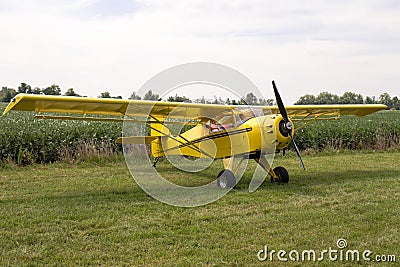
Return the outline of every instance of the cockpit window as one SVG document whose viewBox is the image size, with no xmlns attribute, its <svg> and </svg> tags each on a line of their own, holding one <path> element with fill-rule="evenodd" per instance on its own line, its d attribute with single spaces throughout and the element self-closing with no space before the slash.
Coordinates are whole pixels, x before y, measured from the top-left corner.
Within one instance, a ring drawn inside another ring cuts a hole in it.
<svg viewBox="0 0 400 267">
<path fill-rule="evenodd" d="M 212 133 L 224 130 L 235 127 L 235 122 L 232 116 L 232 114 L 230 115 L 223 115 L 218 117 L 214 120 L 206 123 L 206 127 L 210 129 L 210 133 Z"/>
<path fill-rule="evenodd" d="M 232 113 L 225 113 L 217 117 L 216 118 L 215 120 L 207 122 L 205 126 L 210 129 L 210 133 L 212 133 L 220 131 L 225 130 L 239 126 L 244 123 L 248 120 L 255 117 L 260 115 L 258 111 L 250 108 L 235 108 L 234 112 Z M 262 109 L 261 112 L 262 114 Z"/>
<path fill-rule="evenodd" d="M 240 109 L 235 112 L 237 115 L 237 124 L 240 125 L 247 121 L 248 120 L 256 116 L 253 111 L 252 109 L 248 108 L 246 109 Z"/>
</svg>

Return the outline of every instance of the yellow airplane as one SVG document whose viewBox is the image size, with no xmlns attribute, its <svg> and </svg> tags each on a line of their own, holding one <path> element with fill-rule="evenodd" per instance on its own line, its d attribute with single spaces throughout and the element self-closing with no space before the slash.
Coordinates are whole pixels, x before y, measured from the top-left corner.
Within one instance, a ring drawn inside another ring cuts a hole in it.
<svg viewBox="0 0 400 267">
<path fill-rule="evenodd" d="M 385 109 L 385 105 L 376 104 L 346 105 L 302 105 L 284 106 L 274 81 L 272 81 L 277 106 L 245 106 L 152 101 L 114 99 L 18 94 L 9 104 L 2 115 L 12 110 L 38 112 L 37 118 L 50 119 L 135 122 L 144 123 L 150 130 L 150 136 L 125 136 L 118 138 L 117 142 L 124 144 L 150 144 L 155 167 L 160 156 L 179 155 L 201 158 L 223 159 L 224 169 L 217 175 L 217 185 L 222 188 L 233 188 L 236 184 L 235 175 L 243 159 L 253 159 L 270 175 L 273 182 L 287 183 L 290 176 L 284 167 L 279 166 L 272 169 L 265 155 L 284 151 L 292 141 L 302 167 L 305 169 L 299 150 L 293 138 L 295 132 L 294 127 L 294 122 L 302 127 L 308 123 L 317 120 L 337 120 L 343 115 L 354 115 L 361 117 Z M 189 130 L 174 132 L 170 124 L 184 124 L 192 126 Z M 233 158 L 241 158 L 239 165 L 234 167 Z M 65 113 L 69 115 L 58 116 L 53 113 Z M 104 115 L 95 117 L 86 115 Z"/>
</svg>

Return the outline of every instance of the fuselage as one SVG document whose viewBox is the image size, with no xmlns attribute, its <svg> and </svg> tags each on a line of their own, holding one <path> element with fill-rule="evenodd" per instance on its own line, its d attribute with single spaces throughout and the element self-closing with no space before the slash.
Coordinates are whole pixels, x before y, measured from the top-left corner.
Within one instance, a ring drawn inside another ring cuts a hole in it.
<svg viewBox="0 0 400 267">
<path fill-rule="evenodd" d="M 286 129 L 282 127 L 283 119 L 281 115 L 272 114 L 250 118 L 239 125 L 219 125 L 217 128 L 215 125 L 202 123 L 197 125 L 189 130 L 174 138 L 160 136 L 159 144 L 152 146 L 152 150 L 153 156 L 180 155 L 198 157 L 213 157 L 214 159 L 225 158 L 239 155 L 246 156 L 275 153 L 278 150 L 286 148 L 290 142 L 290 137 Z M 294 129 L 292 129 L 292 134 L 294 133 Z"/>
</svg>

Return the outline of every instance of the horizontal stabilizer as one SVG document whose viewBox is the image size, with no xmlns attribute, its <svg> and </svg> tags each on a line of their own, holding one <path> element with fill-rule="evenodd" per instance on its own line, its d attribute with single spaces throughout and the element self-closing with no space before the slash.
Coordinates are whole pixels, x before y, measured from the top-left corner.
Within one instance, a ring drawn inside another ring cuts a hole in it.
<svg viewBox="0 0 400 267">
<path fill-rule="evenodd" d="M 155 136 L 131 136 L 129 137 L 119 137 L 116 141 L 116 143 L 121 144 L 148 144 L 157 139 L 159 137 Z"/>
</svg>

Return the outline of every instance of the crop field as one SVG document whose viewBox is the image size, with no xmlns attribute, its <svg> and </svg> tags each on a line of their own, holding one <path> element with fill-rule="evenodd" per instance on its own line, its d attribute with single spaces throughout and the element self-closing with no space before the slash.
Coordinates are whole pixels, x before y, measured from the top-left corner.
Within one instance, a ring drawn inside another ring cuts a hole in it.
<svg viewBox="0 0 400 267">
<path fill-rule="evenodd" d="M 319 151 L 329 148 L 342 150 L 343 149 L 360 150 L 365 149 L 376 150 L 400 148 L 400 111 L 393 110 L 389 111 L 385 110 L 359 118 L 352 116 L 343 116 L 340 120 L 332 121 L 317 121 L 310 124 L 296 132 L 296 143 L 298 143 L 300 149 L 313 149 Z"/>
<path fill-rule="evenodd" d="M 46 163 L 60 161 L 73 162 L 83 160 L 101 160 L 105 158 L 112 158 L 121 153 L 121 147 L 115 143 L 115 139 L 121 135 L 122 123 L 74 121 L 48 120 L 33 119 L 35 114 L 28 112 L 10 112 L 6 117 L 0 117 L 0 163 L 10 163 L 20 165 L 28 165 L 34 163 Z M 338 121 L 318 121 L 310 124 L 296 132 L 295 138 L 300 150 L 312 150 L 312 151 L 353 149 L 360 150 L 364 149 L 373 150 L 398 149 L 400 145 L 400 111 L 382 111 L 375 114 L 360 118 L 347 116 Z M 1 103 L 0 110 L 4 109 L 7 104 Z"/>
<path fill-rule="evenodd" d="M 121 136 L 122 123 L 99 122 L 77 121 L 47 120 L 35 119 L 35 114 L 30 112 L 11 112 L 6 116 L 0 118 L 0 162 L 10 162 L 20 165 L 26 165 L 34 163 L 47 163 L 62 160 L 69 161 L 73 161 L 77 159 L 86 160 L 90 158 L 94 159 L 102 157 L 110 157 L 123 150 L 115 142 L 116 138 Z M 0 109 L 4 110 L 6 104 L 1 104 Z"/>
<path fill-rule="evenodd" d="M 321 262 L 306 259 L 295 262 L 280 262 L 275 255 L 261 263 L 256 254 L 267 246 L 269 251 L 315 250 L 319 259 L 321 250 L 338 249 L 337 240 L 346 239 L 348 250 L 372 251 L 371 259 L 391 259 L 389 263 L 366 262 L 361 257 L 359 265 L 396 266 L 400 260 L 400 167 L 399 163 L 400 152 L 379 152 L 348 151 L 339 153 L 326 152 L 304 155 L 307 171 L 302 171 L 293 152 L 284 158 L 277 156 L 274 163 L 286 166 L 291 174 L 291 182 L 285 186 L 266 182 L 255 192 L 249 194 L 248 186 L 251 176 L 252 163 L 237 187 L 221 199 L 208 205 L 195 208 L 182 208 L 165 205 L 153 199 L 140 189 L 131 176 L 122 157 L 114 161 L 95 162 L 36 164 L 23 167 L 11 166 L 0 171 L 0 266 L 75 266 L 80 265 L 131 266 L 297 266 L 306 263 L 312 266 L 353 266 L 358 264 L 352 261 L 340 260 L 330 261 L 326 253 Z M 171 178 L 197 184 L 189 176 L 178 173 L 165 162 L 161 162 L 157 168 Z M 212 180 L 220 170 L 220 164 L 216 164 L 204 172 L 203 178 Z"/>
</svg>

